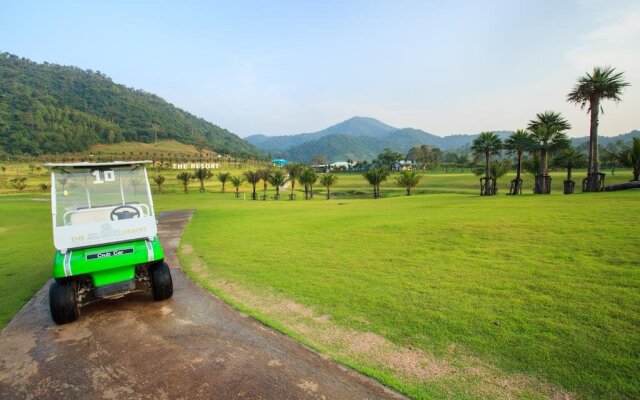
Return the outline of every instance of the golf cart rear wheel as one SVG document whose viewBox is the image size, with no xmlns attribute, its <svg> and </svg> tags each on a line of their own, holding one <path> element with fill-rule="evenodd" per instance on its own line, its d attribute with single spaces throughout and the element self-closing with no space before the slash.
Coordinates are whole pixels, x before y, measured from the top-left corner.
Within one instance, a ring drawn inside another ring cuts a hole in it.
<svg viewBox="0 0 640 400">
<path fill-rule="evenodd" d="M 50 312 L 54 322 L 59 325 L 75 321 L 79 318 L 79 311 L 76 299 L 76 292 L 73 282 L 53 282 L 50 287 L 49 293 L 50 307 Z"/>
<path fill-rule="evenodd" d="M 161 262 L 150 267 L 149 274 L 154 301 L 159 301 L 167 299 L 171 297 L 173 293 L 173 288 L 171 275 L 169 267 L 165 262 Z"/>
</svg>

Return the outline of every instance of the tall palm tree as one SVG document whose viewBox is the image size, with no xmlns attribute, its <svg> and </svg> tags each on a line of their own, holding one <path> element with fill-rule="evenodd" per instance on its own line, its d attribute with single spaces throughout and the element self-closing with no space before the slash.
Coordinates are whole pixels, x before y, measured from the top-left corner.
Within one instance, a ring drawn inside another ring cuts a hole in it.
<svg viewBox="0 0 640 400">
<path fill-rule="evenodd" d="M 608 66 L 604 67 L 595 66 L 592 73 L 588 73 L 584 76 L 579 78 L 577 83 L 574 88 L 567 96 L 567 101 L 580 105 L 582 110 L 588 105 L 587 113 L 590 113 L 590 137 L 587 184 L 585 187 L 586 191 L 599 191 L 600 187 L 599 181 L 600 179 L 598 153 L 598 134 L 599 114 L 601 110 L 604 113 L 601 103 L 602 100 L 612 100 L 616 102 L 622 101 L 620 97 L 623 88 L 631 85 L 623 80 L 623 72 L 616 73 L 614 68 Z"/>
<path fill-rule="evenodd" d="M 560 113 L 549 111 L 536 114 L 536 119 L 530 121 L 528 127 L 535 142 L 534 149 L 540 150 L 541 170 L 536 176 L 534 193 L 539 194 L 549 194 L 551 187 L 550 182 L 551 180 L 548 174 L 548 156 L 569 146 L 569 140 L 564 131 L 570 129 L 571 127 L 567 120 L 562 117 Z"/>
<path fill-rule="evenodd" d="M 389 170 L 385 167 L 378 167 L 366 171 L 363 175 L 366 180 L 373 186 L 374 190 L 374 199 L 380 198 L 380 186 L 382 182 L 386 181 L 389 175 Z"/>
<path fill-rule="evenodd" d="M 261 171 L 253 171 L 249 170 L 244 172 L 244 175 L 247 180 L 252 186 L 253 189 L 252 194 L 252 200 L 257 200 L 256 187 L 259 182 L 260 181 L 262 176 L 260 172 Z"/>
<path fill-rule="evenodd" d="M 269 168 L 267 168 L 258 171 L 260 177 L 263 181 L 263 193 L 262 200 L 266 200 L 267 198 L 267 191 L 269 180 L 271 176 L 272 172 Z"/>
<path fill-rule="evenodd" d="M 190 182 L 194 179 L 195 179 L 194 175 L 190 172 L 184 172 L 179 173 L 176 178 L 182 183 L 184 189 L 184 193 L 188 193 L 188 186 Z"/>
<path fill-rule="evenodd" d="M 516 171 L 516 177 L 512 182 L 511 188 L 509 194 L 514 195 L 522 194 L 522 181 L 521 177 L 522 165 L 522 157 L 525 151 L 531 150 L 534 144 L 533 140 L 530 133 L 522 129 L 519 129 L 514 132 L 505 140 L 504 145 L 505 148 L 509 154 L 516 155 L 517 160 Z"/>
<path fill-rule="evenodd" d="M 288 172 L 291 183 L 291 192 L 290 199 L 294 201 L 295 197 L 294 190 L 296 181 L 304 171 L 304 166 L 301 164 L 289 164 L 286 168 Z"/>
<path fill-rule="evenodd" d="M 633 139 L 631 146 L 624 144 L 619 145 L 617 151 L 609 151 L 610 156 L 616 160 L 622 165 L 627 167 L 632 168 L 633 177 L 633 181 L 638 181 L 640 178 L 640 136 Z"/>
<path fill-rule="evenodd" d="M 568 147 L 560 151 L 554 159 L 554 165 L 567 169 L 567 177 L 564 183 L 564 194 L 572 194 L 574 191 L 575 181 L 572 180 L 572 172 L 573 168 L 580 167 L 585 163 L 585 157 L 583 153 L 572 147 Z"/>
<path fill-rule="evenodd" d="M 409 196 L 411 195 L 411 190 L 418 185 L 422 177 L 423 176 L 419 175 L 414 171 L 402 171 L 396 179 L 396 181 L 398 184 L 406 189 L 406 195 Z"/>
<path fill-rule="evenodd" d="M 481 195 L 493 195 L 492 190 L 493 185 L 491 184 L 490 167 L 490 156 L 499 152 L 502 148 L 502 140 L 493 132 L 482 132 L 472 142 L 471 150 L 478 155 L 484 155 L 485 159 L 485 180 L 483 190 L 481 190 Z"/>
<path fill-rule="evenodd" d="M 284 172 L 282 170 L 278 170 L 271 174 L 269 178 L 269 180 L 268 178 L 270 184 L 275 187 L 276 194 L 274 199 L 278 200 L 280 196 L 280 188 L 288 179 Z"/>
<path fill-rule="evenodd" d="M 228 172 L 222 173 L 224 172 L 219 172 L 217 175 L 217 179 L 222 183 L 222 187 L 221 192 L 224 193 L 225 193 L 225 185 L 231 176 L 232 175 Z"/>
<path fill-rule="evenodd" d="M 320 180 L 321 185 L 325 186 L 327 190 L 326 198 L 330 200 L 331 194 L 331 187 L 336 184 L 338 180 L 338 176 L 336 174 L 330 173 L 326 173 L 321 175 Z"/>
<path fill-rule="evenodd" d="M 235 189 L 235 197 L 239 197 L 240 191 L 239 193 L 239 188 L 242 184 L 243 182 L 243 178 L 240 176 L 230 176 L 229 180 L 234 187 Z"/>
</svg>

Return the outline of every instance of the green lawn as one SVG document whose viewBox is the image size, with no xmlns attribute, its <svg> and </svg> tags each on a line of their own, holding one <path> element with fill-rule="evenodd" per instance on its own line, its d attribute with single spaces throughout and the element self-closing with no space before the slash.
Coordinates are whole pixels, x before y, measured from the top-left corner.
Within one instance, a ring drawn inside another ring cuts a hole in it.
<svg viewBox="0 0 640 400">
<path fill-rule="evenodd" d="M 426 194 L 407 198 L 391 181 L 382 187 L 383 199 L 347 199 L 346 195 L 366 197 L 371 189 L 359 175 L 341 175 L 334 200 L 324 201 L 320 192 L 313 201 L 252 201 L 218 193 L 219 182 L 207 182 L 208 193 L 199 194 L 195 184 L 189 195 L 180 194 L 177 182 L 168 181 L 168 194 L 155 196 L 157 211 L 190 207 L 197 210 L 185 233 L 180 256 L 188 272 L 203 285 L 241 309 L 342 362 L 352 366 L 416 398 L 541 398 L 571 394 L 579 398 L 640 398 L 640 274 L 637 258 L 640 205 L 640 191 L 563 196 L 557 192 L 563 175 L 554 175 L 554 195 L 479 198 L 476 178 L 469 174 L 428 174 L 417 191 Z M 44 195 L 30 194 L 0 196 L 0 302 L 0 328 L 4 325 L 49 277 L 53 253 L 49 203 L 33 200 Z M 629 180 L 627 174 L 619 171 L 609 182 Z M 502 180 L 500 192 L 505 193 L 509 177 Z"/>
<path fill-rule="evenodd" d="M 637 398 L 640 394 L 640 275 L 637 258 L 637 233 L 640 226 L 640 192 L 619 193 L 480 198 L 474 195 L 432 195 L 371 200 L 296 201 L 264 202 L 222 201 L 214 196 L 204 196 L 182 242 L 194 249 L 180 255 L 194 276 L 211 289 L 296 337 L 416 397 L 451 396 L 462 398 L 483 397 L 482 383 L 464 380 L 464 369 L 477 362 L 501 376 L 529 376 L 587 398 Z M 451 376 L 421 381 L 406 379 L 365 360 L 295 325 L 301 322 L 235 293 L 235 285 L 265 296 L 281 296 L 311 309 L 318 316 L 327 315 L 338 327 L 377 334 L 404 348 L 416 348 L 458 367 Z M 514 391 L 516 397 L 550 395 L 538 386 Z"/>
</svg>

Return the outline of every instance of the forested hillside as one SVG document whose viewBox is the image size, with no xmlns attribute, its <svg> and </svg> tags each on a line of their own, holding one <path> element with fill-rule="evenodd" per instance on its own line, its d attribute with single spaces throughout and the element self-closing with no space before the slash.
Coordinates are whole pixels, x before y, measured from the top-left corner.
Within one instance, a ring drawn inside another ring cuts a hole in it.
<svg viewBox="0 0 640 400">
<path fill-rule="evenodd" d="M 209 149 L 219 153 L 232 154 L 236 156 L 253 156 L 261 154 L 259 150 L 234 134 L 177 108 L 160 97 L 141 90 L 135 90 L 116 83 L 100 72 L 86 71 L 78 68 L 45 63 L 41 64 L 10 54 L 0 54 L 0 153 L 21 154 L 40 154 L 84 151 L 96 143 L 115 143 L 125 141 L 150 142 L 160 139 L 171 139 Z"/>
</svg>

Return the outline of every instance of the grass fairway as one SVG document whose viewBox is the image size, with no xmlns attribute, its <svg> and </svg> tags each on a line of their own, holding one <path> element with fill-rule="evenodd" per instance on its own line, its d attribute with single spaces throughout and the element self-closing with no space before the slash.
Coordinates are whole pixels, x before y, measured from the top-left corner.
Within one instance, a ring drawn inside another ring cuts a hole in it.
<svg viewBox="0 0 640 400">
<path fill-rule="evenodd" d="M 48 197 L 32 195 L 20 195 L 0 196 L 0 259 L 2 263 L 0 267 L 0 329 L 6 325 L 17 311 L 21 308 L 46 281 L 50 277 L 54 252 L 52 242 L 50 201 Z"/>
<path fill-rule="evenodd" d="M 465 195 L 436 195 L 367 200 L 253 202 L 218 200 L 219 196 L 205 196 L 186 232 L 181 256 L 194 276 L 210 288 L 277 327 L 415 397 L 452 396 L 461 398 L 506 397 L 510 389 L 484 392 L 493 375 L 518 387 L 512 392 L 518 397 L 539 397 L 553 394 L 543 384 L 530 386 L 509 377 L 532 377 L 586 398 L 637 398 L 640 394 L 640 274 L 637 261 L 637 233 L 640 226 L 640 204 L 637 192 L 617 193 L 483 198 Z M 386 368 L 373 357 L 361 357 L 343 342 L 327 340 L 307 330 L 295 310 L 300 307 L 319 321 L 329 319 L 337 328 L 380 336 L 402 349 L 415 349 L 451 373 L 424 377 L 403 373 L 402 368 Z M 289 299 L 296 303 L 287 313 L 242 295 L 244 289 L 259 296 Z"/>
</svg>

